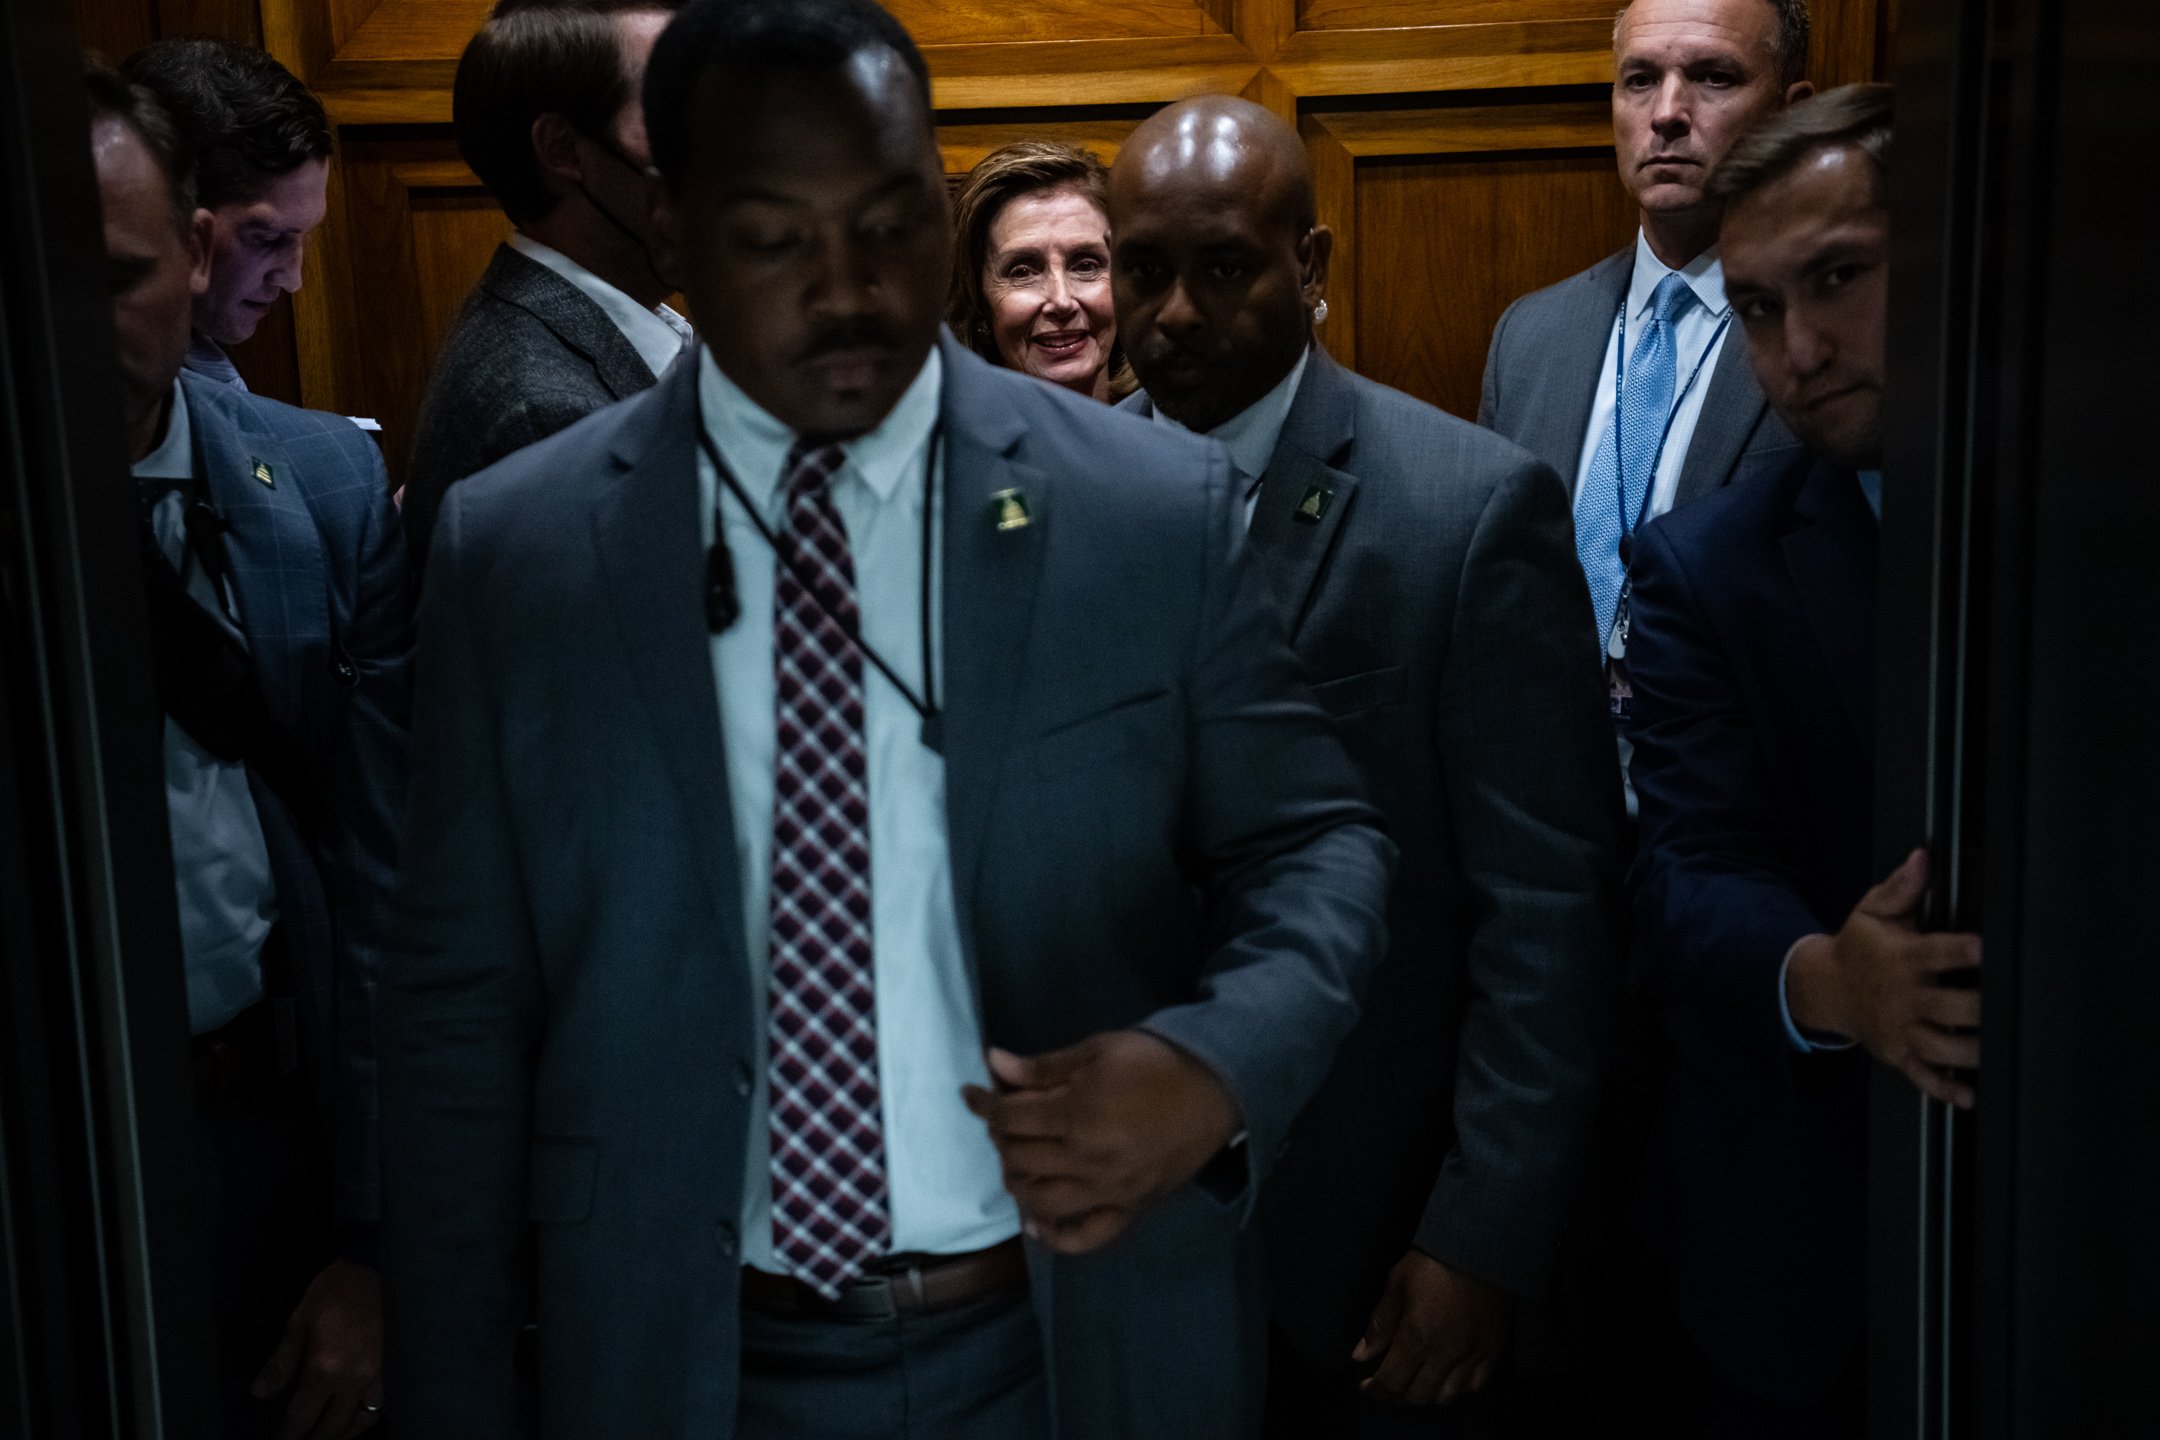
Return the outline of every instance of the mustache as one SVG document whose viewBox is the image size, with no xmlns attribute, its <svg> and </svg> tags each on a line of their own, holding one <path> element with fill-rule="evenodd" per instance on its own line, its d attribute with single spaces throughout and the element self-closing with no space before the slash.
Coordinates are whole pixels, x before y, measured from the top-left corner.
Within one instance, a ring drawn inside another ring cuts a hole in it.
<svg viewBox="0 0 2160 1440">
<path fill-rule="evenodd" d="M 874 319 L 865 318 L 830 324 L 820 328 L 807 340 L 792 359 L 798 365 L 811 363 L 833 353 L 857 349 L 897 349 L 897 341 L 888 325 Z"/>
</svg>

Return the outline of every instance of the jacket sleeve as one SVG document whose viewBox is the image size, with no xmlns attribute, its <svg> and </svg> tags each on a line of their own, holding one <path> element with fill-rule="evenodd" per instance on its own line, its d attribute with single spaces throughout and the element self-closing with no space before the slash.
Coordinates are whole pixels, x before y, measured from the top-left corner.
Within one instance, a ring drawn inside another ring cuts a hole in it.
<svg viewBox="0 0 2160 1440">
<path fill-rule="evenodd" d="M 1635 909 L 1654 978 L 1667 999 L 1676 1043 L 1722 1073 L 1734 1073 L 1733 1060 L 1773 1085 L 1784 1083 L 1794 1054 L 1780 1001 L 1780 972 L 1794 942 L 1827 927 L 1802 897 L 1774 792 L 1734 671 L 1662 525 L 1641 531 L 1635 563 L 1629 664 L 1635 687 L 1632 773 L 1639 801 L 1643 843 L 1633 879 Z"/>
<path fill-rule="evenodd" d="M 1461 574 L 1433 729 L 1470 916 L 1465 949 L 1467 992 L 1453 1101 L 1456 1135 L 1416 1232 L 1416 1248 L 1456 1268 L 1523 1295 L 1538 1295 L 1549 1281 L 1574 1180 L 1587 1149 L 1601 1058 L 1620 974 L 1620 860 L 1624 807 L 1616 742 L 1601 687 L 1586 586 L 1575 553 L 1565 494 L 1548 467 L 1524 455 L 1491 495 L 1475 527 Z M 1447 877 L 1408 877 L 1406 883 L 1445 884 Z"/>
<path fill-rule="evenodd" d="M 413 799 L 382 1012 L 386 1386 L 397 1394 L 400 1434 L 441 1438 L 515 1434 L 514 1338 L 527 1317 L 526 1203 L 531 1066 L 542 1023 L 539 962 L 508 808 L 491 667 L 473 609 L 472 557 L 460 550 L 461 496 L 446 500 L 422 610 L 415 707 Z"/>
<path fill-rule="evenodd" d="M 1282 1148 L 1295 1115 L 1317 1089 L 1354 1021 L 1386 944 L 1385 905 L 1397 853 L 1368 805 L 1326 714 L 1311 696 L 1248 546 L 1234 539 L 1227 457 L 1211 446 L 1203 612 L 1186 685 L 1190 706 L 1187 844 L 1218 935 L 1193 1001 L 1156 1012 L 1144 1025 L 1199 1059 L 1225 1084 L 1246 1125 L 1244 1185 L 1227 1184 L 1228 1198 L 1248 1215 L 1260 1181 Z"/>
<path fill-rule="evenodd" d="M 352 666 L 352 696 L 341 723 L 330 728 L 321 761 L 322 815 L 318 841 L 333 923 L 334 1038 L 338 1084 L 331 1117 L 336 1218 L 352 1230 L 380 1217 L 376 1009 L 397 869 L 408 765 L 413 603 L 401 536 L 380 454 L 373 442 L 354 433 L 366 480 L 362 521 L 352 556 L 354 608 L 338 637 L 332 667 Z"/>
</svg>

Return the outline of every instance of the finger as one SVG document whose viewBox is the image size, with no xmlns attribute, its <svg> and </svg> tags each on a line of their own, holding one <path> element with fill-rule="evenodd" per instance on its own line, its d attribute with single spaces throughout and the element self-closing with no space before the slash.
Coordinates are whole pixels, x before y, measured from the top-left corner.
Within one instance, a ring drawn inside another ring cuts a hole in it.
<svg viewBox="0 0 2160 1440">
<path fill-rule="evenodd" d="M 1001 1084 L 1018 1089 L 1041 1089 L 1063 1084 L 1092 1057 L 1094 1047 L 1089 1042 L 1035 1057 L 1022 1057 L 994 1046 L 985 1053 L 992 1077 Z"/>
<path fill-rule="evenodd" d="M 1868 891 L 1858 907 L 1862 912 L 1884 919 L 1896 920 L 1913 918 L 1926 888 L 1928 873 L 1928 861 L 1925 849 L 1915 849 L 1891 875 Z"/>
<path fill-rule="evenodd" d="M 256 1399 L 267 1398 L 283 1390 L 291 1383 L 305 1353 L 305 1336 L 297 1324 L 291 1324 L 277 1347 L 251 1386 L 251 1392 Z"/>
<path fill-rule="evenodd" d="M 345 1381 L 332 1384 L 329 1388 L 325 1405 L 315 1425 L 306 1435 L 306 1440 L 348 1440 L 358 1429 L 357 1423 L 361 1417 L 360 1402 L 367 1388 L 358 1376 Z"/>
<path fill-rule="evenodd" d="M 1116 1203 L 1101 1186 L 1074 1179 L 1055 1179 L 1014 1185 L 1009 1179 L 1006 1187 L 1026 1216 L 1039 1224 L 1054 1227 L 1076 1221 L 1094 1211 Z"/>
<path fill-rule="evenodd" d="M 1079 1217 L 1048 1227 L 1037 1238 L 1048 1248 L 1061 1255 L 1080 1255 L 1102 1248 L 1123 1233 L 1131 1222 L 1134 1212 L 1114 1207 L 1100 1207 Z"/>
<path fill-rule="evenodd" d="M 1953 1076 L 1917 1060 L 1908 1060 L 1899 1069 L 1924 1093 L 1941 1102 L 1968 1110 L 1974 1108 L 1975 1096 L 1971 1086 Z"/>
<path fill-rule="evenodd" d="M 1980 1026 L 1981 998 L 1978 990 L 1956 987 L 1929 987 L 1921 993 L 1918 1002 L 1919 1015 L 1928 1024 L 1947 1030 L 1975 1030 Z"/>
<path fill-rule="evenodd" d="M 1956 1034 L 1923 1024 L 1913 1028 L 1910 1042 L 1917 1058 L 1936 1069 L 1978 1070 L 1980 1062 L 1980 1038 L 1974 1033 Z"/>
<path fill-rule="evenodd" d="M 383 1404 L 382 1386 L 378 1383 L 368 1390 L 350 1435 L 359 1436 L 381 1423 L 381 1408 Z"/>
<path fill-rule="evenodd" d="M 998 1138 L 996 1142 L 1008 1190 L 1024 1184 L 1064 1179 L 1086 1180 L 1094 1173 L 1079 1153 L 1066 1142 L 1055 1140 Z"/>
<path fill-rule="evenodd" d="M 1379 1367 L 1365 1383 L 1366 1388 L 1387 1398 L 1406 1403 L 1412 1384 L 1427 1361 L 1429 1346 L 1422 1342 L 1424 1337 L 1399 1325 L 1391 1338 Z"/>
<path fill-rule="evenodd" d="M 319 1366 L 311 1363 L 303 1369 L 299 1388 L 274 1435 L 273 1440 L 305 1440 L 321 1418 L 331 1398 L 332 1390 Z"/>
<path fill-rule="evenodd" d="M 980 1091 L 975 1094 L 985 1097 L 979 1107 L 972 1102 L 969 1107 L 989 1125 L 993 1138 L 1001 1142 L 1018 1139 L 1058 1140 L 1068 1136 L 1073 1124 L 1072 1090 L 1061 1087 L 1054 1090 L 1031 1090 L 992 1094 Z"/>
<path fill-rule="evenodd" d="M 1979 968 L 1982 961 L 1982 943 L 1979 936 L 1959 934 L 1932 934 L 1914 939 L 1913 948 L 1922 967 L 1936 973 Z"/>
<path fill-rule="evenodd" d="M 1369 1320 L 1364 1333 L 1353 1352 L 1353 1363 L 1363 1364 L 1377 1358 L 1391 1346 L 1403 1312 L 1405 1300 L 1402 1284 L 1391 1277 Z"/>
</svg>

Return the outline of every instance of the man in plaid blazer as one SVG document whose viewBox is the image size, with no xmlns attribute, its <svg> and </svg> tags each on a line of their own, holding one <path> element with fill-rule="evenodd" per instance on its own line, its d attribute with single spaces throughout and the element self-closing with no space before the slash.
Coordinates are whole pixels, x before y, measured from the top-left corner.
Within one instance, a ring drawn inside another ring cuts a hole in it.
<svg viewBox="0 0 2160 1440">
<path fill-rule="evenodd" d="M 208 283 L 208 214 L 193 204 L 191 164 L 171 122 L 148 92 L 99 67 L 87 75 L 133 478 L 140 498 L 153 662 L 162 709 L 166 788 L 219 1334 L 221 1436 L 357 1435 L 380 1407 L 381 1321 L 373 1232 L 379 1212 L 373 997 L 403 801 L 413 600 L 383 462 L 371 439 L 345 419 L 282 405 L 182 371 L 192 298 Z"/>
</svg>

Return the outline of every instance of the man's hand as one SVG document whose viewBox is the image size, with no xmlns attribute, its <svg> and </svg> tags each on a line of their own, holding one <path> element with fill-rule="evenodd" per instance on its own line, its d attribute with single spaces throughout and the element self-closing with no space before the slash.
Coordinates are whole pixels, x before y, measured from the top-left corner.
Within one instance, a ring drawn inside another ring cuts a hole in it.
<svg viewBox="0 0 2160 1440">
<path fill-rule="evenodd" d="M 1876 1058 L 1904 1073 L 1923 1093 L 1969 1110 L 1974 1105 L 1974 1088 L 1956 1073 L 1975 1070 L 1979 1063 L 1980 993 L 1943 984 L 1945 974 L 1980 966 L 1983 942 L 1975 935 L 1919 933 L 1918 910 L 1929 879 L 1926 851 L 1916 849 L 1896 871 L 1866 894 L 1836 936 L 1812 936 L 1795 947 L 1787 973 L 1787 1001 L 1795 1023 L 1804 1030 L 1828 1031 L 1851 1036 Z"/>
<path fill-rule="evenodd" d="M 382 1320 L 380 1277 L 374 1269 L 341 1259 L 320 1272 L 289 1319 L 287 1333 L 251 1387 L 257 1399 L 269 1399 L 299 1379 L 299 1385 L 273 1440 L 349 1440 L 376 1425 L 381 1404 Z"/>
<path fill-rule="evenodd" d="M 1488 1384 L 1511 1330 L 1515 1301 L 1509 1294 L 1412 1249 L 1396 1266 L 1352 1358 L 1359 1365 L 1378 1363 L 1378 1369 L 1360 1384 L 1366 1393 L 1411 1406 L 1445 1404 L 1476 1392 Z"/>
<path fill-rule="evenodd" d="M 1237 1135 L 1241 1121 L 1232 1099 L 1210 1070 L 1182 1050 L 1145 1031 L 1127 1030 L 1099 1034 L 1064 1050 L 1028 1059 L 992 1049 L 987 1058 L 998 1092 L 963 1086 L 963 1101 L 986 1124 L 1003 1160 L 1004 1178 L 1032 1235 L 1057 1252 L 1075 1254 L 1100 1248 L 1122 1232 L 1141 1211 L 1189 1181 Z"/>
</svg>

